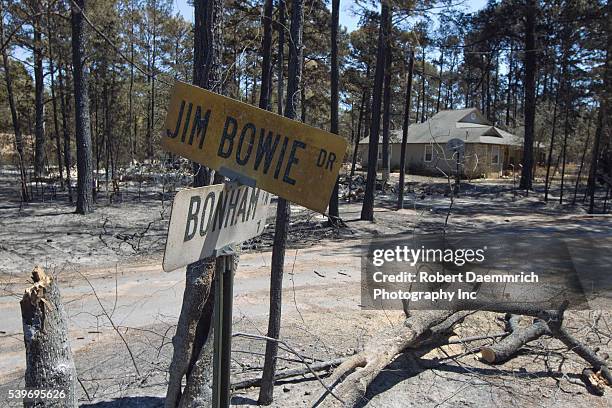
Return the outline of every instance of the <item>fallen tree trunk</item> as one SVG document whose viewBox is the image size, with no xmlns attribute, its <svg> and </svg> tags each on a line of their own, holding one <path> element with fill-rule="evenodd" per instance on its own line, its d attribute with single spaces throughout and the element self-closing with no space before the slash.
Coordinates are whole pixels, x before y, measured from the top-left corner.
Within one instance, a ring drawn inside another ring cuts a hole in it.
<svg viewBox="0 0 612 408">
<path fill-rule="evenodd" d="M 367 388 L 381 371 L 395 359 L 397 355 L 406 349 L 429 345 L 435 346 L 445 344 L 442 335 L 448 332 L 469 313 L 464 311 L 410 311 L 410 315 L 405 322 L 405 326 L 394 328 L 371 341 L 363 351 L 349 358 L 338 367 L 331 376 L 331 386 L 326 386 L 326 391 L 312 405 L 317 407 L 342 406 L 352 407 L 362 402 Z M 524 344 L 544 334 L 549 334 L 561 341 L 569 348 L 590 364 L 600 377 L 608 384 L 612 384 L 612 376 L 606 364 L 605 359 L 599 356 L 587 346 L 575 339 L 562 325 L 565 304 L 558 310 L 539 310 L 534 305 L 509 303 L 480 305 L 465 302 L 457 309 L 476 310 L 513 314 L 507 317 L 507 328 L 514 332 L 498 351 L 493 351 L 492 361 L 501 361 L 510 356 Z M 517 320 L 519 316 L 513 315 L 528 315 L 537 318 L 536 323 L 529 328 L 523 330 L 518 328 Z"/>
<path fill-rule="evenodd" d="M 524 345 L 546 334 L 551 334 L 547 325 L 543 320 L 536 319 L 533 324 L 526 328 L 519 327 L 509 319 L 508 327 L 512 327 L 512 331 L 510 334 L 494 345 L 482 347 L 480 351 L 481 359 L 490 364 L 497 364 L 505 362 L 515 355 Z"/>
<path fill-rule="evenodd" d="M 77 375 L 68 338 L 67 318 L 58 287 L 53 277 L 45 273 L 43 269 L 37 266 L 32 272 L 33 285 L 26 290 L 20 303 L 21 309 L 26 357 L 25 385 L 28 389 L 49 391 L 54 390 L 50 398 L 30 399 L 24 399 L 24 407 L 77 407 L 76 389 Z"/>
<path fill-rule="evenodd" d="M 409 347 L 417 347 L 429 342 L 435 342 L 441 334 L 446 333 L 457 323 L 463 319 L 468 313 L 451 311 L 413 311 L 403 326 L 393 328 L 380 337 L 373 339 L 362 352 L 350 357 L 338 367 L 330 378 L 333 394 L 327 391 L 314 402 L 313 406 L 353 406 L 361 401 L 369 385 L 379 373 L 383 369 L 394 360 L 397 355 Z"/>
</svg>

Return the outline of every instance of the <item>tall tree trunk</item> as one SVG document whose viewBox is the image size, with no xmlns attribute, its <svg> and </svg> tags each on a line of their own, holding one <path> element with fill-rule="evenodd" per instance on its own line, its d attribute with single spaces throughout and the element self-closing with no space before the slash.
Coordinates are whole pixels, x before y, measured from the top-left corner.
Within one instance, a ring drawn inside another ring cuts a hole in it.
<svg viewBox="0 0 612 408">
<path fill-rule="evenodd" d="M 426 48 L 424 44 L 422 47 L 422 99 L 421 104 L 422 102 L 421 115 L 421 123 L 425 122 L 426 116 Z"/>
<path fill-rule="evenodd" d="M 595 196 L 597 175 L 599 166 L 599 152 L 601 140 L 602 139 L 604 116 L 604 102 L 602 101 L 599 108 L 597 128 L 596 129 L 591 161 L 591 168 L 588 183 L 588 192 L 590 200 L 589 203 L 589 214 L 593 214 L 595 209 Z"/>
<path fill-rule="evenodd" d="M 576 205 L 577 194 L 584 165 L 584 163 L 589 144 L 590 138 L 590 119 L 587 125 L 587 137 L 584 146 L 580 164 L 579 169 L 576 180 L 574 192 L 572 203 L 572 205 Z"/>
<path fill-rule="evenodd" d="M 301 109 L 301 119 L 300 117 L 301 122 L 306 123 L 307 104 L 306 95 L 306 79 L 305 77 L 302 81 L 302 85 L 299 90 L 301 103 L 300 105 Z M 302 58 L 302 68 L 304 65 L 304 61 Z"/>
<path fill-rule="evenodd" d="M 361 220 L 366 220 L 373 221 L 374 200 L 374 196 L 377 168 L 377 162 L 381 109 L 381 100 L 384 76 L 385 56 L 385 49 L 387 42 L 386 22 L 390 13 L 388 1 L 381 1 L 381 15 L 377 49 L 376 65 L 373 91 L 371 115 L 371 122 L 369 136 L 368 167 L 365 195 L 361 213 Z"/>
<path fill-rule="evenodd" d="M 361 98 L 357 127 L 357 132 L 354 139 L 354 148 L 349 179 L 349 190 L 353 189 L 352 188 L 352 179 L 354 175 L 358 153 L 359 142 L 361 138 L 362 128 L 363 119 L 366 101 L 369 99 L 367 93 L 367 89 L 364 88 Z"/>
<path fill-rule="evenodd" d="M 279 19 L 277 27 L 278 34 L 277 79 L 277 111 L 279 115 L 283 115 L 284 73 L 284 59 L 285 61 L 284 53 L 285 39 L 286 19 L 285 15 L 286 11 L 286 5 L 285 0 L 278 0 L 278 19 Z"/>
<path fill-rule="evenodd" d="M 261 109 L 270 110 L 270 103 L 271 87 L 272 83 L 271 79 L 272 73 L 271 55 L 272 39 L 272 24 L 273 4 L 272 0 L 265 0 L 264 5 L 263 27 L 262 48 L 262 60 L 261 83 L 259 106 Z"/>
<path fill-rule="evenodd" d="M 137 136 L 136 133 L 135 119 L 133 105 L 134 72 L 134 57 L 135 53 L 134 40 L 134 28 L 135 24 L 134 19 L 134 1 L 130 0 L 130 73 L 130 78 L 128 96 L 128 109 L 129 113 L 128 128 L 128 136 L 130 164 L 134 164 L 134 148 Z"/>
<path fill-rule="evenodd" d="M 551 133 L 551 137 L 547 161 L 547 166 L 545 182 L 545 189 L 544 200 L 548 201 L 549 188 L 551 175 L 550 174 L 550 170 L 552 162 L 552 157 L 555 139 L 556 131 L 558 102 L 561 88 L 560 84 L 557 88 L 554 105 L 553 112 L 553 116 Z"/>
<path fill-rule="evenodd" d="M 153 3 L 153 38 L 150 77 L 151 83 L 150 118 L 150 125 L 148 137 L 148 158 L 153 160 L 153 133 L 156 125 L 155 120 L 156 92 L 156 68 L 157 46 L 157 16 L 156 2 Z"/>
<path fill-rule="evenodd" d="M 34 69 L 35 91 L 35 153 L 34 168 L 36 176 L 41 177 L 45 172 L 45 140 L 44 117 L 44 84 L 43 57 L 40 9 L 41 4 L 37 2 L 33 2 L 35 5 L 33 12 L 37 14 L 34 16 L 33 33 L 33 47 Z"/>
<path fill-rule="evenodd" d="M 562 163 L 561 178 L 560 193 L 559 204 L 562 205 L 563 203 L 564 188 L 565 174 L 566 163 L 567 149 L 567 142 L 569 131 L 569 109 L 570 109 L 569 105 L 570 101 L 567 99 L 565 110 L 564 135 L 562 153 Z"/>
<path fill-rule="evenodd" d="M 86 68 L 84 62 L 84 45 L 85 39 L 83 23 L 83 13 L 85 9 L 85 0 L 75 0 L 71 5 L 72 45 L 74 91 L 75 99 L 75 130 L 77 150 L 77 198 L 76 213 L 85 214 L 93 212 L 93 179 L 91 137 L 89 122 L 89 105 Z"/>
<path fill-rule="evenodd" d="M 600 146 L 605 134 L 610 135 L 611 127 L 609 116 L 612 104 L 612 11 L 612 0 L 608 0 L 606 10 L 607 8 L 607 40 L 606 61 L 604 71 L 604 80 L 600 104 L 598 123 L 592 154 L 591 167 L 591 176 L 589 182 L 589 194 L 590 198 L 589 207 L 589 213 L 593 214 L 594 210 L 595 190 L 595 182 L 599 168 Z"/>
<path fill-rule="evenodd" d="M 507 90 L 506 109 L 506 114 L 505 123 L 508 127 L 510 123 L 510 112 L 512 97 L 512 76 L 514 68 L 514 43 L 512 40 L 510 44 L 509 59 L 509 67 L 507 76 L 508 78 Z"/>
<path fill-rule="evenodd" d="M 419 123 L 420 122 L 419 118 L 421 102 L 421 94 L 420 89 L 417 89 L 416 109 L 415 118 L 415 123 Z"/>
<path fill-rule="evenodd" d="M 207 258 L 188 265 L 186 272 L 186 284 L 177 329 L 172 341 L 174 348 L 169 373 L 169 381 L 165 403 L 165 408 L 208 406 L 212 405 L 212 388 L 213 338 L 214 288 L 212 284 L 216 269 L 215 258 Z M 221 77 L 223 14 L 223 0 L 195 0 L 194 5 L 195 24 L 194 31 L 194 54 L 193 81 L 194 85 L 220 93 L 221 87 Z M 193 183 L 197 187 L 210 184 L 213 171 L 195 162 L 192 165 L 195 173 Z M 223 178 L 217 173 L 214 178 L 214 182 L 221 182 Z M 239 256 L 234 256 L 232 260 L 235 269 Z M 187 376 L 186 387 L 182 389 L 183 376 Z"/>
<path fill-rule="evenodd" d="M 414 52 L 412 49 L 410 53 L 408 65 L 407 79 L 405 103 L 403 124 L 403 128 L 400 158 L 400 168 L 399 187 L 397 208 L 402 210 L 403 206 L 404 195 L 405 175 L 406 149 L 407 146 L 408 132 L 410 122 L 410 106 L 412 90 L 412 86 L 414 62 Z"/>
<path fill-rule="evenodd" d="M 441 99 L 442 89 L 443 79 L 442 81 L 443 75 L 443 70 L 444 54 L 444 50 L 445 49 L 441 48 L 440 58 L 439 73 L 439 79 L 438 92 L 436 106 L 436 112 L 437 114 L 440 110 Z"/>
<path fill-rule="evenodd" d="M 339 134 L 338 124 L 339 120 L 339 78 L 338 55 L 338 45 L 337 41 L 339 24 L 339 12 L 340 0 L 332 0 L 331 31 L 331 103 L 330 133 Z M 329 216 L 328 223 L 335 226 L 339 218 L 339 204 L 338 200 L 339 188 L 339 181 L 337 177 L 329 203 Z"/>
<path fill-rule="evenodd" d="M 535 117 L 536 103 L 535 96 L 536 58 L 537 54 L 535 37 L 537 8 L 536 0 L 527 0 L 525 11 L 525 78 L 524 82 L 525 102 L 524 110 L 525 118 L 525 130 L 523 154 L 523 166 L 520 183 L 520 189 L 530 190 L 532 188 L 533 152 L 535 128 Z"/>
<path fill-rule="evenodd" d="M 271 274 L 274 278 L 275 282 L 274 288 L 271 287 L 270 312 L 270 318 L 275 317 L 275 321 L 269 321 L 269 329 L 274 326 L 276 333 L 280 333 L 280 323 L 282 300 L 282 279 L 284 271 L 284 264 L 287 236 L 290 217 L 290 204 L 284 199 L 279 197 L 277 206 L 273 247 L 271 265 Z M 303 25 L 304 13 L 302 0 L 293 0 L 292 5 L 290 34 L 292 39 L 290 46 L 285 114 L 286 118 L 293 119 L 297 117 L 296 95 L 299 91 L 302 73 L 303 49 Z M 278 342 L 267 342 L 265 363 L 258 402 L 261 405 L 269 405 L 273 402 L 274 377 L 278 348 Z"/>
<path fill-rule="evenodd" d="M 8 57 L 6 47 L 1 50 L 3 63 L 5 80 L 6 84 L 8 101 L 12 120 L 15 139 L 15 146 L 18 157 L 18 163 L 20 175 L 21 198 L 22 202 L 30 202 L 30 197 L 27 186 L 27 177 L 25 165 L 25 161 L 23 141 L 19 119 L 16 107 L 12 84 L 9 58 Z M 4 43 L 4 23 L 0 18 L 0 43 Z M 0 12 L 3 4 L 0 1 Z"/>
<path fill-rule="evenodd" d="M 454 72 L 456 61 L 456 56 L 453 52 L 453 58 L 452 56 L 451 64 L 448 75 L 449 79 L 447 86 L 447 93 L 445 103 L 445 109 L 454 110 Z"/>
<path fill-rule="evenodd" d="M 391 93 L 391 75 L 392 55 L 390 35 L 391 31 L 392 8 L 389 5 L 389 15 L 386 22 L 386 31 L 388 34 L 386 38 L 385 51 L 385 69 L 383 85 L 383 116 L 382 155 L 382 188 L 385 189 L 385 186 L 389 179 L 390 173 L 389 135 L 390 125 Z"/>
<path fill-rule="evenodd" d="M 492 105 L 491 120 L 493 124 L 497 124 L 498 115 L 497 113 L 498 103 L 499 81 L 499 53 L 496 53 L 495 64 L 495 76 L 493 90 L 493 98 Z"/>
<path fill-rule="evenodd" d="M 64 159 L 64 163 L 66 171 L 66 183 L 68 190 L 68 198 L 70 203 L 73 203 L 72 185 L 71 178 L 72 157 L 71 152 L 70 132 L 67 118 L 70 111 L 69 95 L 66 94 L 63 79 L 62 66 L 58 65 L 58 78 L 60 97 L 60 107 L 62 119 L 63 143 Z"/>
<path fill-rule="evenodd" d="M 51 84 L 50 85 L 53 115 L 53 119 L 56 145 L 56 156 L 60 181 L 60 186 L 63 191 L 64 188 L 64 183 L 62 159 L 62 152 L 59 128 L 59 122 L 57 108 L 55 77 L 56 73 L 52 42 L 51 28 L 52 24 L 51 15 L 51 6 L 50 2 L 47 6 L 47 26 L 48 48 L 49 72 Z"/>
<path fill-rule="evenodd" d="M 270 109 L 270 104 L 269 97 L 271 85 L 271 80 L 272 26 L 273 4 L 272 0 L 265 0 L 264 7 L 262 48 L 261 87 L 259 107 L 268 110 Z M 271 338 L 278 338 L 280 333 L 281 312 L 282 282 L 283 278 L 282 269 L 271 270 L 270 285 L 269 314 L 267 336 Z M 275 342 L 269 341 L 266 344 L 265 357 L 259 399 L 259 404 L 268 404 L 272 402 L 274 382 L 274 375 L 276 363 L 277 348 Z M 282 59 L 279 59 L 280 69 L 280 75 L 282 75 Z M 279 95 L 280 101 L 283 98 Z"/>
</svg>

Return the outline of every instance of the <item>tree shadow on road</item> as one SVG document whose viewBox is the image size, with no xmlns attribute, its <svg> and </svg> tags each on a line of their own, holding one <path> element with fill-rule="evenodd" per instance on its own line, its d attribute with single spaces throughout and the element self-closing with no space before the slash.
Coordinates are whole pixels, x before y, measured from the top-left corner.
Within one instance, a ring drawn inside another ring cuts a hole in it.
<svg viewBox="0 0 612 408">
<path fill-rule="evenodd" d="M 81 404 L 80 407 L 93 408 L 144 408 L 163 407 L 164 403 L 164 397 L 142 396 L 133 396 L 131 397 L 127 397 L 115 398 L 109 401 L 103 401 L 85 404 Z"/>
</svg>

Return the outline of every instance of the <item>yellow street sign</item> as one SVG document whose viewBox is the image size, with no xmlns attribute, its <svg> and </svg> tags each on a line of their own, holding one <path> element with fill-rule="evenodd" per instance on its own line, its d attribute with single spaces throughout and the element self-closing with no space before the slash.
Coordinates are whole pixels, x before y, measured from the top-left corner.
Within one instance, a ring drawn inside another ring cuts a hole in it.
<svg viewBox="0 0 612 408">
<path fill-rule="evenodd" d="M 325 212 L 346 151 L 347 143 L 342 137 L 214 93 L 182 82 L 176 82 L 172 93 L 162 137 L 162 148 L 216 170 L 227 177 L 253 187 L 257 187 L 318 212 Z"/>
</svg>

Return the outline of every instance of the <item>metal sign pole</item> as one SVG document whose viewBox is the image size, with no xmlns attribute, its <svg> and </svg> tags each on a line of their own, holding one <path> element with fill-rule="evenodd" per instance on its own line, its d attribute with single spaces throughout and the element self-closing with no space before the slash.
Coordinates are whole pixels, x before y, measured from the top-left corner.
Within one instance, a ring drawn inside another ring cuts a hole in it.
<svg viewBox="0 0 612 408">
<path fill-rule="evenodd" d="M 214 349 L 213 354 L 213 369 L 212 404 L 213 408 L 221 408 L 220 398 L 221 358 L 223 346 L 220 335 L 223 318 L 223 309 L 222 305 L 223 299 L 223 286 L 224 274 L 218 272 L 223 271 L 225 261 L 224 257 L 218 257 L 216 261 L 215 275 L 214 282 L 215 286 L 214 297 L 214 313 L 213 345 Z"/>
<path fill-rule="evenodd" d="M 230 406 L 230 390 L 231 384 L 230 380 L 231 364 L 232 323 L 233 293 L 234 269 L 234 255 L 223 255 L 225 267 L 223 271 L 224 279 L 222 304 L 224 313 L 221 330 L 222 353 L 221 358 L 220 397 L 221 406 L 225 408 Z"/>
<path fill-rule="evenodd" d="M 235 253 L 231 247 L 226 247 L 216 252 L 217 259 L 216 263 L 215 286 L 214 333 L 213 380 L 213 408 L 228 408 L 230 401 L 230 379 L 231 357 L 232 322 L 233 292 L 234 264 L 234 257 Z"/>
</svg>

